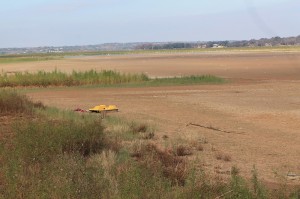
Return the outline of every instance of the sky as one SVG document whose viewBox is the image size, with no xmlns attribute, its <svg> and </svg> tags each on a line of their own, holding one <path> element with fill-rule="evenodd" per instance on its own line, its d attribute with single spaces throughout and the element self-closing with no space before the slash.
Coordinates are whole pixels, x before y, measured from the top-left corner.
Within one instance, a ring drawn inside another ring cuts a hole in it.
<svg viewBox="0 0 300 199">
<path fill-rule="evenodd" d="M 146 42 L 191 41 L 201 41 L 234 40 L 266 38 L 277 36 L 283 37 L 300 35 L 300 0 L 177 0 L 0 0 L 0 48 L 23 47 L 79 45 L 89 45 L 105 43 Z"/>
</svg>

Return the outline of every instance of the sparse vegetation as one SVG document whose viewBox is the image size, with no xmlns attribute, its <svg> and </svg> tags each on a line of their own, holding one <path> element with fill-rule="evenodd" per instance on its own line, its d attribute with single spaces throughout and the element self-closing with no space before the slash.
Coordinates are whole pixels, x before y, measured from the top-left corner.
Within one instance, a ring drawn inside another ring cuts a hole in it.
<svg viewBox="0 0 300 199">
<path fill-rule="evenodd" d="M 9 75 L 5 73 L 0 76 L 0 87 L 32 86 L 44 87 L 51 86 L 72 86 L 87 85 L 96 84 L 109 85 L 126 83 L 135 82 L 141 82 L 149 80 L 149 79 L 146 75 L 142 74 L 133 75 L 129 74 L 123 74 L 113 71 L 108 70 L 104 70 L 99 72 L 92 70 L 84 72 L 78 72 L 74 71 L 70 74 L 63 73 L 57 70 L 50 72 L 40 71 L 36 73 L 32 73 L 24 72 L 26 73 L 19 72 Z"/>
<path fill-rule="evenodd" d="M 145 144 L 147 145 L 143 145 L 137 149 L 132 153 L 132 157 L 135 157 L 137 161 L 141 163 L 143 166 L 147 168 L 153 172 L 153 175 L 157 174 L 161 173 L 160 174 L 168 179 L 170 179 L 172 184 L 183 186 L 185 182 L 187 175 L 186 163 L 184 159 L 178 157 L 172 153 L 172 151 L 165 150 L 159 149 L 156 145 L 152 144 Z"/>
<path fill-rule="evenodd" d="M 231 180 L 227 183 L 211 180 L 203 171 L 190 166 L 185 156 L 179 156 L 179 154 L 186 154 L 186 146 L 180 146 L 175 150 L 162 148 L 150 141 L 133 137 L 132 139 L 122 140 L 120 134 L 125 133 L 138 134 L 148 132 L 150 127 L 146 124 L 136 125 L 138 133 L 132 133 L 131 123 L 125 122 L 119 119 L 107 117 L 103 122 L 94 115 L 80 114 L 45 107 L 41 105 L 37 106 L 25 97 L 11 91 L 0 90 L 0 99 L 5 106 L 14 107 L 16 101 L 22 100 L 22 110 L 32 113 L 29 117 L 18 117 L 22 112 L 7 110 L 7 114 L 14 115 L 16 119 L 12 125 L 12 135 L 9 140 L 0 140 L 0 198 L 229 198 L 275 198 L 279 197 L 264 189 L 257 172 L 254 168 L 252 180 L 247 182 L 240 176 L 237 169 L 233 168 L 231 172 Z M 286 194 L 284 198 L 298 198 L 299 191 L 292 194 Z M 121 128 L 122 124 L 126 127 Z"/>
<path fill-rule="evenodd" d="M 133 133 L 144 133 L 146 132 L 148 127 L 147 126 L 146 124 L 141 124 L 131 123 L 130 127 Z"/>
<path fill-rule="evenodd" d="M 176 149 L 176 155 L 179 156 L 186 156 L 191 155 L 193 154 L 192 149 L 192 148 L 186 145 L 179 145 Z"/>
<path fill-rule="evenodd" d="M 16 87 L 20 86 L 24 87 L 29 86 L 41 87 L 56 86 L 78 86 L 87 85 L 110 86 L 118 86 L 123 87 L 130 86 L 134 87 L 143 86 L 164 86 L 177 85 L 198 84 L 207 83 L 211 84 L 216 83 L 223 83 L 224 79 L 217 77 L 209 75 L 197 76 L 177 77 L 169 78 L 162 78 L 150 79 L 147 75 L 143 74 L 122 74 L 118 72 L 114 71 L 108 70 L 99 71 L 91 70 L 84 72 L 80 72 L 74 71 L 70 74 L 65 73 L 55 70 L 51 72 L 40 71 L 36 73 L 21 72 L 17 72 L 13 74 L 8 74 L 6 73 L 0 74 L 0 87 Z"/>
<path fill-rule="evenodd" d="M 216 152 L 215 156 L 217 160 L 222 160 L 228 162 L 232 160 L 232 157 L 228 154 L 223 152 L 217 151 L 219 152 Z"/>
<path fill-rule="evenodd" d="M 193 141 L 191 142 L 191 146 L 198 151 L 203 151 L 204 149 L 203 145 L 201 140 L 197 141 Z"/>
</svg>

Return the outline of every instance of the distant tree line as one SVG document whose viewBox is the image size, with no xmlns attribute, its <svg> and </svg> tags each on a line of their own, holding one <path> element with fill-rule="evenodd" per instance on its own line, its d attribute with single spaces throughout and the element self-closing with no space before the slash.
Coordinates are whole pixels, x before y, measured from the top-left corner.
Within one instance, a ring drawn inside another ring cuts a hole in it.
<svg viewBox="0 0 300 199">
<path fill-rule="evenodd" d="M 169 43 L 145 43 L 137 46 L 136 49 L 151 49 L 155 50 L 164 49 L 176 49 L 189 48 L 193 48 L 197 47 L 196 43 L 189 43 L 177 42 L 173 43 L 171 42 Z"/>
<path fill-rule="evenodd" d="M 162 49 L 173 49 L 194 48 L 205 48 L 232 47 L 252 47 L 273 46 L 287 46 L 300 45 L 300 35 L 296 37 L 286 37 L 282 38 L 277 36 L 277 37 L 268 38 L 254 39 L 249 40 L 231 41 L 226 40 L 224 41 L 219 41 L 197 42 L 180 42 L 158 43 L 144 43 L 136 46 L 136 49 L 146 49 L 150 50 L 151 49 L 155 50 Z"/>
</svg>

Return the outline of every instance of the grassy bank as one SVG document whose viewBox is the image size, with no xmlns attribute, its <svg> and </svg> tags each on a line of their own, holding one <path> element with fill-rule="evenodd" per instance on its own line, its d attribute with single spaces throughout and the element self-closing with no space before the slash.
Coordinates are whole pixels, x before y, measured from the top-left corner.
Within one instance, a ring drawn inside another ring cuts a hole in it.
<svg viewBox="0 0 300 199">
<path fill-rule="evenodd" d="M 275 191 L 267 190 L 259 180 L 256 169 L 253 169 L 252 179 L 248 182 L 240 176 L 237 168 L 232 168 L 231 175 L 227 182 L 211 179 L 204 171 L 193 166 L 185 157 L 189 153 L 185 153 L 182 147 L 164 149 L 154 144 L 153 139 L 154 130 L 146 124 L 135 123 L 112 117 L 102 120 L 94 114 L 82 114 L 45 107 L 41 105 L 37 106 L 25 97 L 14 92 L 0 90 L 0 107 L 7 107 L 2 111 L 9 120 L 0 120 L 0 129 L 9 124 L 8 139 L 2 139 L 6 136 L 1 131 L 0 144 L 0 198 L 126 198 L 226 198 L 262 198 L 299 198 L 300 191 L 289 192 L 284 189 Z M 17 104 L 20 111 L 14 111 Z"/>
<path fill-rule="evenodd" d="M 108 85 L 121 84 L 126 83 L 137 82 L 141 82 L 149 80 L 147 76 L 143 74 L 122 74 L 118 72 L 108 70 L 104 70 L 99 72 L 94 70 L 83 72 L 78 72 L 74 71 L 70 74 L 65 73 L 55 70 L 56 71 L 48 72 L 40 71 L 36 73 L 30 73 L 26 72 L 24 73 L 20 72 L 13 74 L 9 74 L 3 73 L 5 74 L 0 75 L 0 87 L 35 86 L 39 87 L 56 86 L 68 86 L 91 85 L 95 84 Z"/>
<path fill-rule="evenodd" d="M 99 71 L 92 70 L 84 72 L 78 72 L 74 71 L 70 74 L 65 73 L 55 70 L 56 71 L 48 72 L 40 71 L 36 73 L 30 73 L 26 72 L 24 73 L 19 72 L 14 74 L 8 74 L 4 73 L 0 75 L 0 87 L 20 87 L 33 86 L 37 87 L 60 86 L 78 86 L 87 85 L 110 86 L 117 86 L 121 87 L 132 86 L 159 86 L 182 85 L 196 84 L 211 83 L 221 83 L 225 81 L 221 78 L 209 75 L 199 76 L 178 77 L 170 78 L 162 78 L 150 79 L 147 75 L 143 74 L 122 74 L 118 72 L 107 70 Z"/>
</svg>

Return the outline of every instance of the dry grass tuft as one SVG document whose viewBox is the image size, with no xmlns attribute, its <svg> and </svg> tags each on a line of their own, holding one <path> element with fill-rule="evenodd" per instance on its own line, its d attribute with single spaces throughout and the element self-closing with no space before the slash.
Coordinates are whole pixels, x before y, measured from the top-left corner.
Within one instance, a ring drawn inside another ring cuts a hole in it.
<svg viewBox="0 0 300 199">
<path fill-rule="evenodd" d="M 218 151 L 220 152 L 216 152 L 215 156 L 217 160 L 222 160 L 228 162 L 232 160 L 231 156 L 229 154 L 222 152 Z"/>
<path fill-rule="evenodd" d="M 221 153 L 216 153 L 215 156 L 217 160 L 222 160 L 222 156 L 223 157 Z"/>
<path fill-rule="evenodd" d="M 196 150 L 199 151 L 203 151 L 204 149 L 204 147 L 200 144 L 199 143 L 196 147 Z"/>
<path fill-rule="evenodd" d="M 44 110 L 46 109 L 46 107 L 42 102 L 38 101 L 39 102 L 34 102 L 33 104 L 34 108 L 36 108 Z"/>
<path fill-rule="evenodd" d="M 148 140 L 153 139 L 155 135 L 152 129 L 146 124 L 142 123 L 137 123 L 133 122 L 129 125 L 129 129 L 134 135 L 138 135 L 139 137 L 139 138 Z"/>
<path fill-rule="evenodd" d="M 191 155 L 193 154 L 192 149 L 191 147 L 184 145 L 179 145 L 176 149 L 176 155 L 179 156 L 186 156 Z"/>
<path fill-rule="evenodd" d="M 153 139 L 155 135 L 154 132 L 150 132 L 146 134 L 142 137 L 145 139 Z"/>
<path fill-rule="evenodd" d="M 191 144 L 191 146 L 197 150 L 198 151 L 203 151 L 204 149 L 204 148 L 201 142 L 197 141 L 192 141 Z"/>
<path fill-rule="evenodd" d="M 103 147 L 103 145 L 102 141 L 94 140 L 92 141 L 90 140 L 86 140 L 84 141 L 68 142 L 62 146 L 62 152 L 70 154 L 71 153 L 75 153 L 77 152 L 85 157 L 90 155 L 95 154 L 101 151 Z"/>
<path fill-rule="evenodd" d="M 186 167 L 186 162 L 181 158 L 174 155 L 174 153 L 167 150 L 163 150 L 158 148 L 155 144 L 149 144 L 141 146 L 141 148 L 133 153 L 132 156 L 136 158 L 136 160 L 149 169 L 154 173 L 152 174 L 162 173 L 163 176 L 171 181 L 173 185 L 178 185 L 182 186 L 185 184 L 185 180 L 187 176 Z"/>
<path fill-rule="evenodd" d="M 224 161 L 228 161 L 227 162 L 232 160 L 231 156 L 229 154 L 225 154 L 223 158 Z"/>
<path fill-rule="evenodd" d="M 131 129 L 133 133 L 143 133 L 147 132 L 148 128 L 149 127 L 145 124 L 139 124 L 133 123 L 130 125 L 130 129 Z"/>
</svg>

